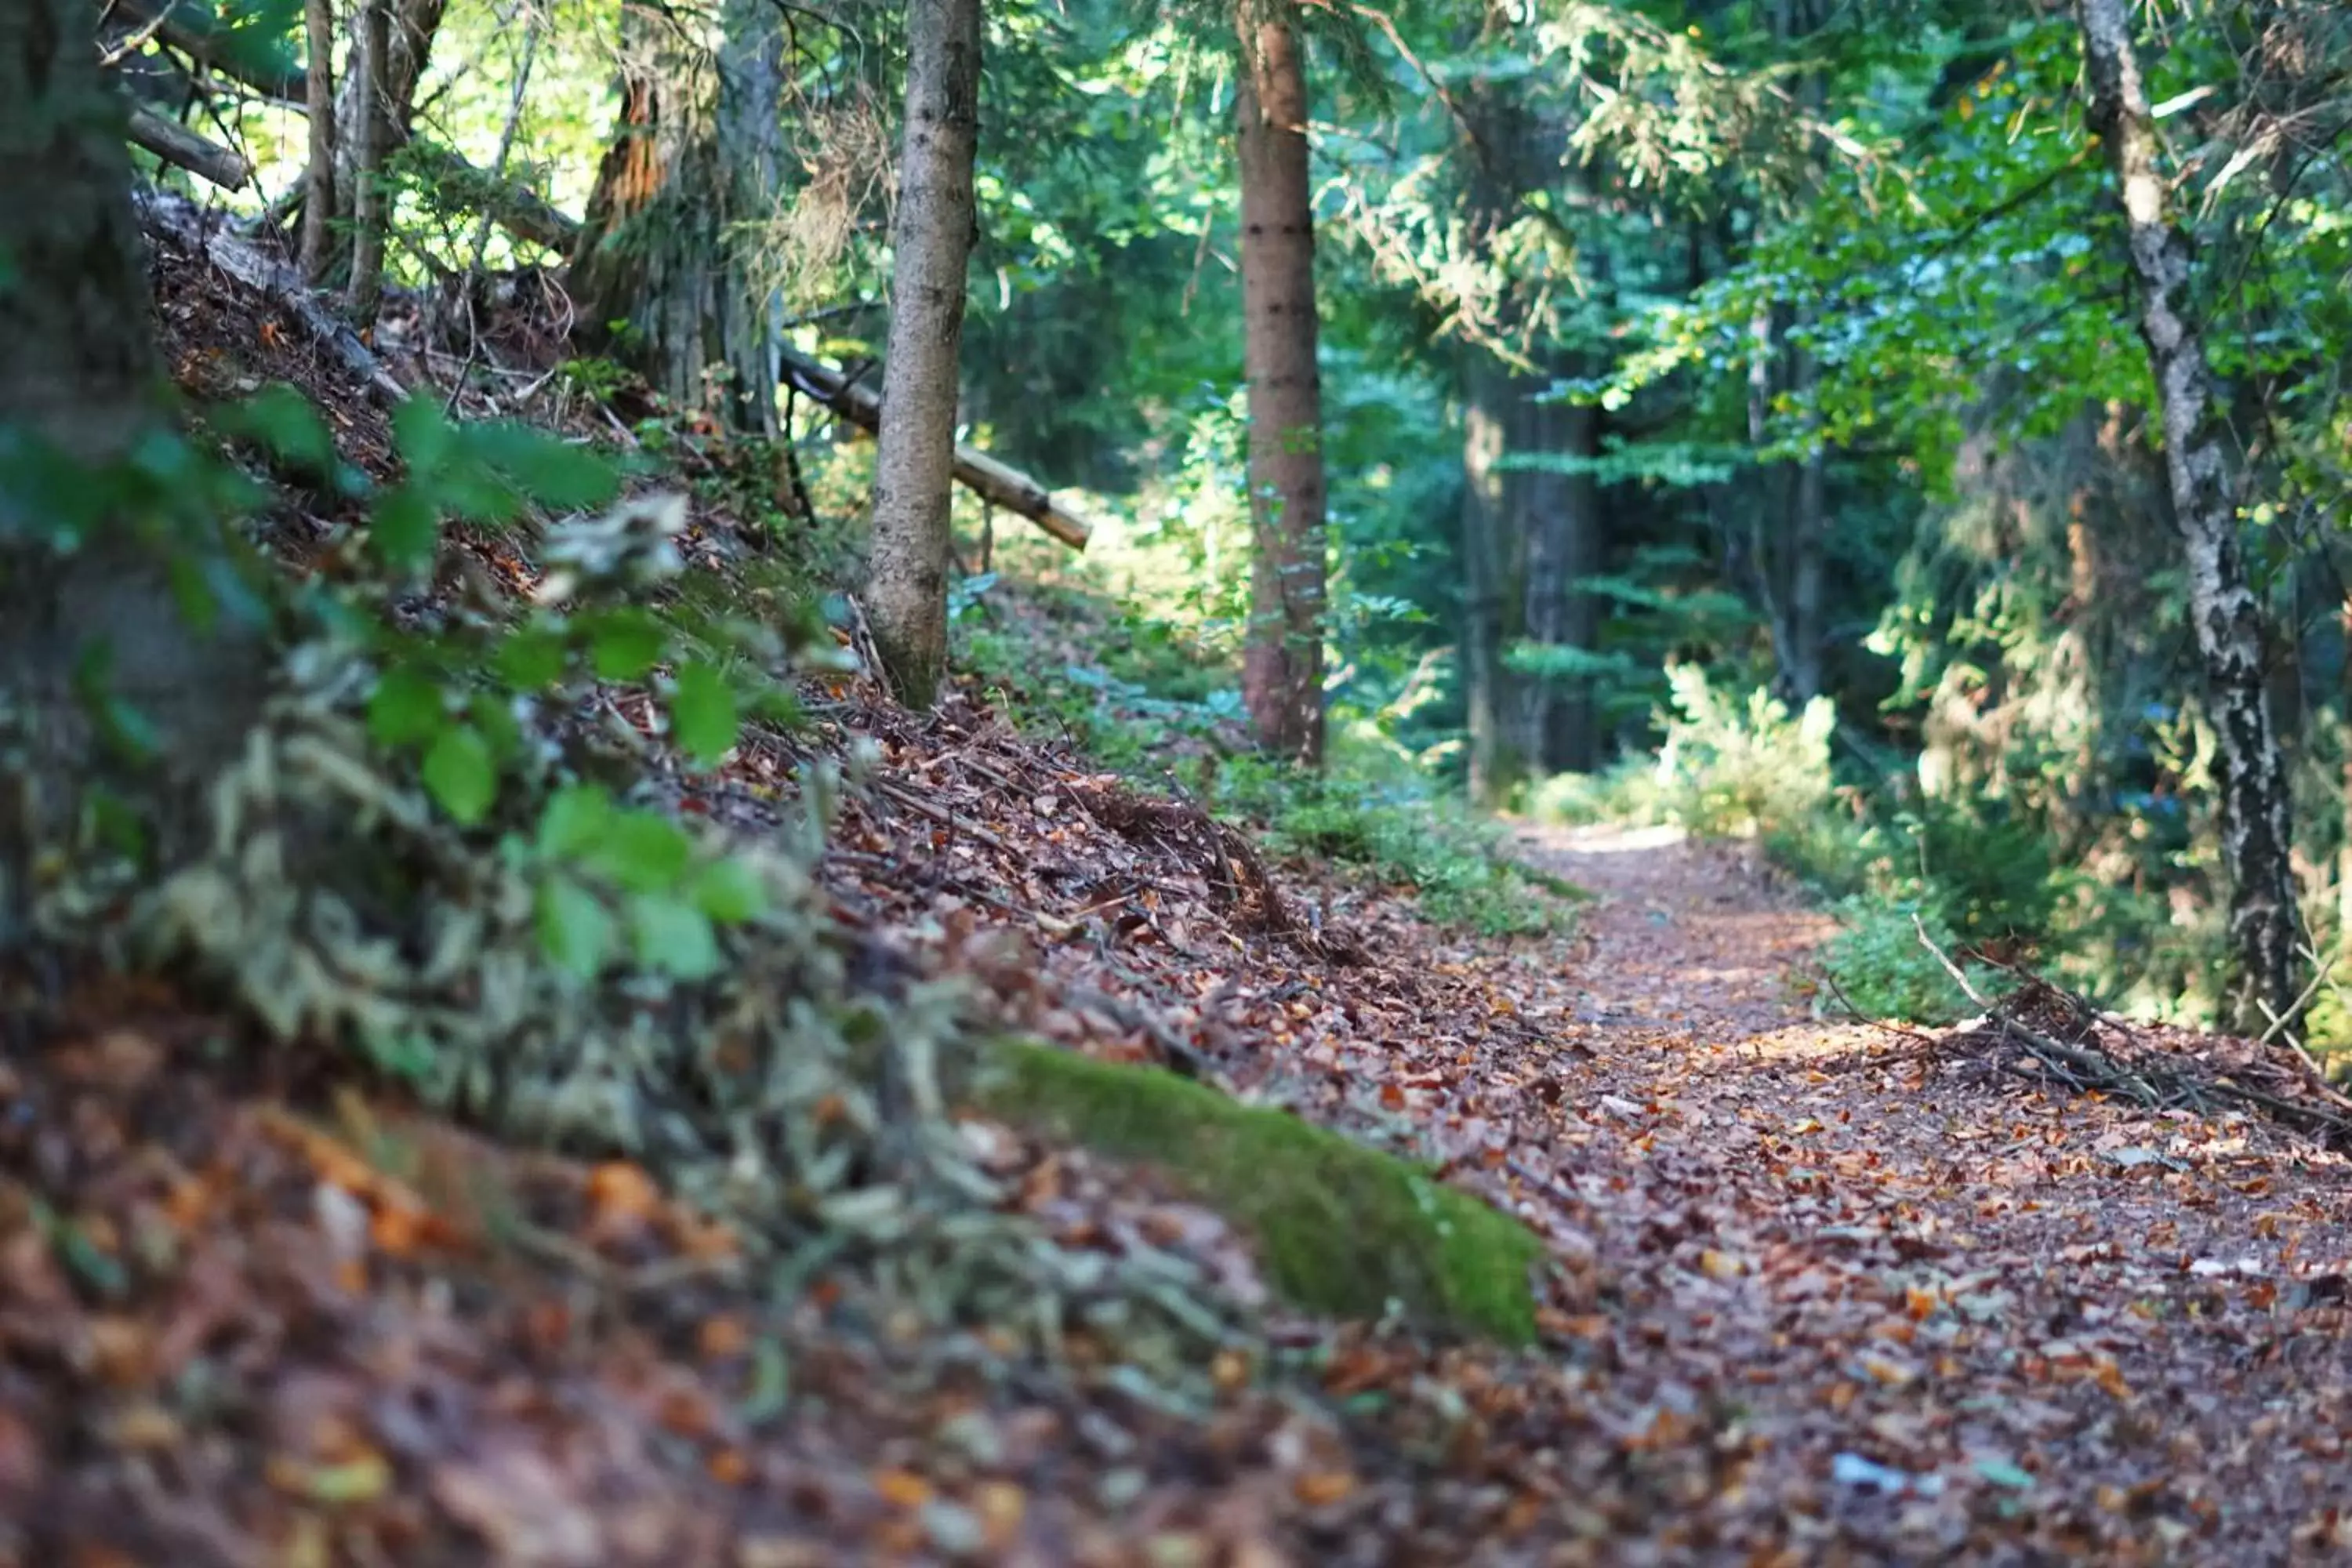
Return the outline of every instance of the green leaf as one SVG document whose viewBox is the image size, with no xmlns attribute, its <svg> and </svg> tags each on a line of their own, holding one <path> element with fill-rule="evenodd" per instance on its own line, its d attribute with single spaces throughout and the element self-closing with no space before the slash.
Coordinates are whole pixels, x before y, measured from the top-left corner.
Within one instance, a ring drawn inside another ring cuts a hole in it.
<svg viewBox="0 0 2352 1568">
<path fill-rule="evenodd" d="M 684 830 L 672 821 L 650 812 L 630 811 L 614 814 L 589 856 L 595 868 L 635 893 L 666 892 L 676 887 L 688 862 L 692 846 Z"/>
<path fill-rule="evenodd" d="M 641 679 L 660 658 L 667 638 L 662 624 L 648 612 L 630 606 L 595 616 L 590 628 L 590 659 L 592 669 L 601 680 L 627 681 Z"/>
<path fill-rule="evenodd" d="M 480 734 L 470 726 L 457 724 L 442 730 L 427 751 L 422 767 L 423 782 L 446 812 L 461 825 L 471 826 L 483 820 L 496 796 L 497 773 L 490 748 Z"/>
<path fill-rule="evenodd" d="M 439 510 L 412 483 L 396 486 L 380 500 L 370 521 L 370 542 L 387 564 L 400 571 L 417 571 L 430 564 L 437 547 L 440 524 Z"/>
<path fill-rule="evenodd" d="M 570 879 L 555 878 L 541 887 L 535 901 L 535 922 L 543 950 L 557 966 L 583 980 L 593 979 L 602 970 L 614 947 L 615 932 L 613 916 L 600 899 L 587 888 Z"/>
<path fill-rule="evenodd" d="M 236 407 L 226 422 L 232 433 L 244 434 L 269 449 L 279 459 L 325 476 L 334 472 L 339 456 L 329 428 L 309 399 L 295 388 L 279 383 L 264 388 Z"/>
<path fill-rule="evenodd" d="M 743 861 L 730 858 L 708 862 L 696 871 L 688 893 L 696 907 L 712 921 L 724 924 L 740 923 L 762 913 L 767 904 L 765 888 L 757 874 Z"/>
<path fill-rule="evenodd" d="M 394 411 L 392 424 L 394 447 L 408 469 L 411 484 L 428 478 L 438 478 L 449 466 L 457 447 L 457 432 L 436 398 L 419 395 L 409 397 Z"/>
<path fill-rule="evenodd" d="M 502 476 L 520 494 L 539 505 L 558 510 L 577 510 L 603 505 L 618 491 L 618 476 L 614 463 L 592 448 L 567 443 L 520 422 L 501 421 L 466 427 L 464 437 L 465 447 L 476 460 Z"/>
<path fill-rule="evenodd" d="M 527 627 L 513 632 L 498 645 L 491 662 L 500 679 L 513 689 L 527 691 L 545 690 L 562 679 L 567 665 L 568 649 L 565 638 L 554 631 L 538 627 Z"/>
<path fill-rule="evenodd" d="M 678 669 L 669 706 L 674 739 L 691 762 L 700 767 L 714 767 L 734 743 L 738 733 L 738 716 L 734 697 L 719 670 L 706 661 L 690 661 Z"/>
<path fill-rule="evenodd" d="M 392 747 L 420 744 L 442 731 L 449 723 L 442 687 L 433 677 L 415 666 L 396 666 L 383 673 L 369 699 L 367 719 L 370 735 L 378 744 Z"/>
<path fill-rule="evenodd" d="M 541 853 L 552 857 L 585 856 L 603 837 L 614 812 L 611 801 L 604 789 L 593 785 L 574 784 L 562 787 L 550 799 L 542 813 L 538 834 Z"/>
<path fill-rule="evenodd" d="M 718 972 L 722 961 L 712 923 L 700 910 L 688 904 L 667 897 L 645 896 L 631 900 L 630 910 L 637 959 L 641 964 L 688 981 L 705 979 Z"/>
</svg>

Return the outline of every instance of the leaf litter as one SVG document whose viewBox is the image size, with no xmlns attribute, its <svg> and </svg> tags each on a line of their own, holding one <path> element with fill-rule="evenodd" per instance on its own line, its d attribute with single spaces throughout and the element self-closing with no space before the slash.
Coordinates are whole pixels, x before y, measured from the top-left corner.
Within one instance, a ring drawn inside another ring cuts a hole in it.
<svg viewBox="0 0 2352 1568">
<path fill-rule="evenodd" d="M 1119 1563 L 2157 1562 L 2321 1561 L 2352 1546 L 2346 1444 L 2348 1184 L 2324 1099 L 2254 1046 L 2074 1016 L 2053 996 L 1925 1041 L 1803 1016 L 1786 983 L 1827 930 L 1726 848 L 1620 835 L 1525 830 L 1513 852 L 1600 895 L 1572 934 L 1484 942 L 1427 925 L 1405 899 L 1263 857 L 1243 834 L 1015 734 L 969 694 L 917 720 L 847 679 L 809 693 L 810 729 L 751 738 L 716 777 L 669 779 L 673 805 L 751 833 L 774 831 L 814 750 L 852 764 L 823 879 L 837 909 L 893 966 L 973 981 L 989 1022 L 1109 1060 L 1152 1062 L 1431 1163 L 1530 1224 L 1550 1250 L 1534 1352 L 1438 1342 L 1392 1324 L 1329 1325 L 1267 1307 L 1263 1338 L 1219 1351 L 1191 1388 L 1140 1379 L 1083 1333 L 1041 1362 L 981 1325 L 945 1336 L 828 1281 L 749 1279 L 732 1239 L 636 1169 L 503 1148 L 292 1052 L 257 1049 L 200 997 L 94 975 L 19 977 L 0 1018 L 0 1563 L 805 1563 L 887 1561 Z M 1190 1257 L 1231 1297 L 1264 1300 L 1254 1261 L 1227 1226 L 1142 1172 L 972 1120 L 966 1131 L 1024 1211 L 1066 1243 Z"/>
</svg>

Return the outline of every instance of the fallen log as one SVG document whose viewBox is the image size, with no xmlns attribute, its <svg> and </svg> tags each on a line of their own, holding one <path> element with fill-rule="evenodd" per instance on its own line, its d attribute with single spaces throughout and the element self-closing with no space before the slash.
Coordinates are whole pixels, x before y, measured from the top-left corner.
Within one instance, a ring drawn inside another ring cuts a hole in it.
<svg viewBox="0 0 2352 1568">
<path fill-rule="evenodd" d="M 1046 533 L 1075 550 L 1085 550 L 1092 531 L 1088 520 L 1056 501 L 1045 487 L 1027 475 L 973 447 L 959 443 L 955 449 L 953 477 L 984 500 L 1030 520 Z M 880 395 L 867 386 L 848 381 L 839 371 L 788 351 L 782 355 L 785 379 L 796 390 L 832 409 L 869 434 L 879 430 Z"/>
<path fill-rule="evenodd" d="M 297 269 L 281 262 L 222 224 L 209 223 L 195 205 L 182 196 L 147 187 L 134 191 L 133 201 L 142 227 L 148 234 L 167 236 L 182 247 L 202 255 L 234 279 L 267 297 L 295 320 L 324 349 L 335 356 L 387 406 L 396 405 L 409 395 L 348 325 L 338 318 L 308 289 Z"/>
<path fill-rule="evenodd" d="M 140 105 L 131 110 L 128 140 L 167 163 L 190 172 L 224 189 L 240 190 L 253 178 L 250 164 L 236 153 L 212 142 L 183 125 Z"/>
</svg>

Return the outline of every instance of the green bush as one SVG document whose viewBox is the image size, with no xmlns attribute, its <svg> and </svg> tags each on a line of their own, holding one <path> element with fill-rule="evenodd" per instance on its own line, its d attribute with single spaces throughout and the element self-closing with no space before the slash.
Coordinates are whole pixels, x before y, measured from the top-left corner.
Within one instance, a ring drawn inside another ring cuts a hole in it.
<svg viewBox="0 0 2352 1568">
<path fill-rule="evenodd" d="M 1279 852 L 1358 868 L 1383 885 L 1410 887 L 1423 913 L 1435 923 L 1468 928 L 1491 936 L 1537 934 L 1558 928 L 1563 902 L 1585 896 L 1570 885 L 1536 876 L 1498 852 L 1494 829 L 1410 786 L 1374 787 L 1360 778 L 1318 775 L 1256 759 L 1243 759 L 1225 768 L 1218 783 L 1217 804 L 1223 809 L 1263 826 L 1270 847 Z"/>
<path fill-rule="evenodd" d="M 1660 793 L 1667 816 L 1694 832 L 1717 836 L 1749 837 L 1794 825 L 1823 810 L 1832 790 L 1830 745 L 1835 724 L 1835 708 L 1827 697 L 1815 697 L 1798 716 L 1759 687 L 1741 699 L 1714 687 L 1700 666 L 1684 663 L 1668 670 L 1675 712 L 1665 720 L 1666 737 L 1656 764 Z"/>
<path fill-rule="evenodd" d="M 1916 916 L 1937 945 L 1967 970 L 1979 994 L 1990 998 L 2005 987 L 2006 975 L 1965 959 L 1959 940 L 1937 911 L 1917 902 L 1893 902 L 1869 895 L 1843 900 L 1835 909 L 1841 930 L 1820 952 L 1821 965 L 1835 982 L 1837 994 L 1864 1016 L 1933 1026 L 1953 1023 L 1977 1010 L 1941 963 L 1919 942 Z"/>
</svg>

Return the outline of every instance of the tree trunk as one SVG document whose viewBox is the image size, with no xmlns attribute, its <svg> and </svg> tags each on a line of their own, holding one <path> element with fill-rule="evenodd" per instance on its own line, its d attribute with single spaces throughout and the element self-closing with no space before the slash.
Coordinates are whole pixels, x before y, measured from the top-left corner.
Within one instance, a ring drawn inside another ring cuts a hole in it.
<svg viewBox="0 0 2352 1568">
<path fill-rule="evenodd" d="M 385 90 L 390 68 L 391 0 L 358 0 L 354 45 L 349 83 L 358 108 L 352 123 L 352 155 L 347 164 L 352 200 L 352 243 L 348 308 L 354 320 L 363 326 L 373 321 L 380 298 L 387 221 L 383 163 L 388 143 Z"/>
<path fill-rule="evenodd" d="M 898 205 L 893 225 L 893 295 L 877 444 L 867 604 L 877 647 L 901 701 L 927 708 L 935 698 L 946 658 L 946 585 L 950 550 L 950 505 L 968 261 L 975 229 L 974 169 L 982 41 L 979 0 L 908 0 L 907 18 L 909 56 Z"/>
<path fill-rule="evenodd" d="M 2294 1001 L 2298 921 L 2291 858 L 2289 787 L 2264 680 L 2264 627 L 2245 573 L 2238 533 L 2225 432 L 2189 298 L 2192 251 L 2187 236 L 2168 213 L 2154 126 L 2134 49 L 2126 0 L 2078 0 L 2093 127 L 2107 145 L 2127 224 L 2131 267 L 2141 294 L 2141 326 L 2157 386 L 2169 491 L 2189 567 L 2192 617 L 2220 746 L 2222 849 L 2230 881 L 2229 929 L 2234 963 L 2231 991 L 2233 1021 L 2240 1027 L 2264 1027 L 2263 1005 L 2283 1016 Z"/>
<path fill-rule="evenodd" d="M 1526 542 L 1527 563 L 1523 623 L 1527 639 L 1540 648 L 1591 650 L 1598 635 L 1598 616 L 1591 595 L 1574 585 L 1599 570 L 1601 525 L 1599 489 L 1593 473 L 1547 468 L 1513 471 L 1505 485 L 1519 534 Z M 1591 770 L 1594 758 L 1594 688 L 1591 677 L 1548 675 L 1526 681 L 1524 756 L 1543 773 Z M 1547 376 L 1519 379 L 1516 450 L 1538 458 L 1590 459 L 1598 454 L 1599 411 L 1591 405 L 1541 401 L 1552 382 Z"/>
<path fill-rule="evenodd" d="M 352 27 L 352 47 L 340 89 L 304 81 L 306 105 L 331 92 L 332 205 L 328 215 L 329 235 L 320 276 L 342 278 L 348 286 L 357 268 L 363 204 L 373 201 L 382 208 L 381 175 L 362 180 L 362 168 L 377 169 L 410 138 L 415 97 L 446 5 L 446 0 L 353 0 L 343 9 Z M 311 43 L 311 59 L 331 71 L 331 49 L 322 50 Z M 381 67 L 373 71 L 363 68 L 372 47 Z M 307 231 L 312 200 L 306 187 L 303 211 Z M 316 110 L 312 107 L 312 136 L 318 136 Z"/>
<path fill-rule="evenodd" d="M 622 10 L 620 121 L 592 194 L 568 278 L 584 346 L 630 363 L 679 411 L 703 414 L 723 426 L 766 435 L 775 428 L 776 345 L 772 302 L 751 279 L 754 250 L 739 230 L 770 216 L 781 152 L 782 30 L 775 11 L 755 0 L 726 0 L 714 30 L 692 31 L 684 15 L 632 0 Z"/>
<path fill-rule="evenodd" d="M 1818 447 L 1819 416 L 1808 413 L 1808 428 L 1814 433 L 1815 446 L 1799 468 L 1793 492 L 1788 545 L 1785 645 L 1782 650 L 1782 675 L 1794 702 L 1804 703 L 1822 690 L 1823 621 L 1826 533 L 1826 453 Z M 1800 398 L 1810 401 L 1819 385 L 1819 364 L 1807 350 L 1793 350 L 1792 384 Z"/>
<path fill-rule="evenodd" d="M 1507 449 L 1511 378 L 1482 351 L 1470 350 L 1465 376 L 1464 474 L 1460 544 L 1465 595 L 1461 643 L 1467 740 L 1467 787 L 1473 802 L 1488 807 L 1501 804 L 1519 775 L 1516 728 L 1506 721 L 1514 706 L 1511 677 L 1501 658 L 1512 628 L 1506 624 L 1512 548 L 1504 500 L 1505 473 L 1496 466 Z"/>
<path fill-rule="evenodd" d="M 1268 751 L 1319 767 L 1323 747 L 1322 624 L 1326 589 L 1326 484 L 1324 468 L 1305 80 L 1297 42 L 1286 21 L 1267 18 L 1251 0 L 1243 0 L 1240 15 L 1241 57 L 1237 98 L 1245 371 L 1250 420 L 1248 473 L 1253 525 L 1252 610 L 1244 653 L 1244 694 L 1259 742 Z"/>
<path fill-rule="evenodd" d="M 315 286 L 324 279 L 332 252 L 332 224 L 337 206 L 335 177 L 335 140 L 332 62 L 333 26 L 332 0 L 306 0 L 305 13 L 307 52 L 305 95 L 308 116 L 308 162 L 303 202 L 300 259 L 306 279 Z"/>
<path fill-rule="evenodd" d="M 0 951 L 26 938 L 33 866 L 73 842 L 86 785 L 102 779 L 117 800 L 141 803 L 220 762 L 238 746 L 261 691 L 257 645 L 230 633 L 198 638 L 179 612 L 162 558 L 104 514 L 89 517 L 80 547 L 67 554 L 54 548 L 58 482 L 13 440 L 0 445 Z M 0 289 L 0 428 L 89 465 L 108 465 L 155 425 L 163 384 L 141 248 L 128 198 L 131 171 L 122 139 L 122 106 L 97 78 L 93 7 L 79 0 L 27 0 L 0 8 L 0 253 L 9 259 L 8 287 Z M 153 729 L 154 752 L 130 768 L 108 759 L 79 687 L 89 655 L 102 654 L 110 695 L 137 710 Z M 153 823 L 158 850 L 169 851 L 176 822 L 168 816 Z M 201 795 L 187 790 L 176 826 L 186 827 Z"/>
</svg>

